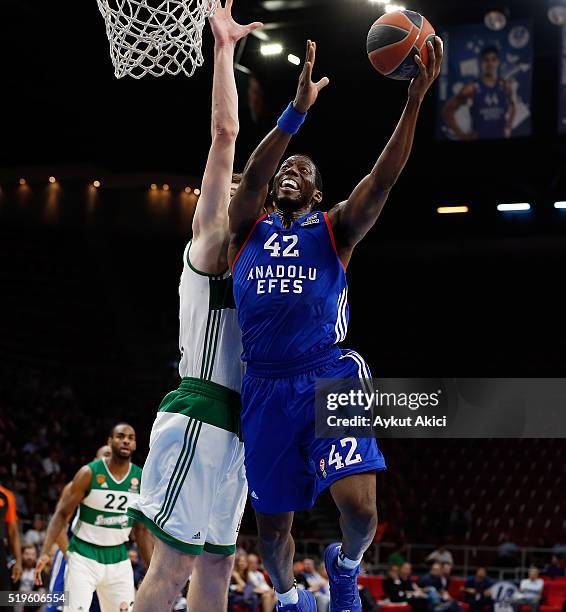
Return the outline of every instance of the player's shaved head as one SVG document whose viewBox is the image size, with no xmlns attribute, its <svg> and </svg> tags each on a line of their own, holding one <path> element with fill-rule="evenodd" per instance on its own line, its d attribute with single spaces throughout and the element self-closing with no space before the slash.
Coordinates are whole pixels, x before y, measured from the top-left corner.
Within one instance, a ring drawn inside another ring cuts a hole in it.
<svg viewBox="0 0 566 612">
<path fill-rule="evenodd" d="M 109 437 L 113 437 L 115 434 L 117 429 L 126 427 L 131 429 L 135 432 L 134 428 L 129 423 L 123 422 L 119 422 L 112 427 L 109 433 Z"/>
<path fill-rule="evenodd" d="M 108 444 L 101 446 L 97 451 L 95 457 L 95 459 L 107 458 L 111 456 L 112 451 L 110 446 Z"/>
</svg>

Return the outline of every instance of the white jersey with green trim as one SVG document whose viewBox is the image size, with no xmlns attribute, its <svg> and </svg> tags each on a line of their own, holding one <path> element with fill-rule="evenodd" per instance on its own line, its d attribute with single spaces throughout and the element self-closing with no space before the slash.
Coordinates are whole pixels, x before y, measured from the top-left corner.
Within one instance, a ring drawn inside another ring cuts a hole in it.
<svg viewBox="0 0 566 612">
<path fill-rule="evenodd" d="M 213 382 L 240 393 L 243 374 L 241 334 L 238 322 L 233 295 L 232 276 L 228 270 L 222 274 L 212 275 L 201 272 L 192 265 L 190 259 L 190 241 L 183 255 L 183 270 L 179 287 L 180 303 L 180 333 L 179 344 L 182 357 L 179 366 L 180 376 L 196 378 Z"/>
<path fill-rule="evenodd" d="M 78 519 L 73 527 L 73 535 L 83 541 L 101 547 L 116 546 L 128 541 L 133 521 L 127 516 L 126 512 L 133 500 L 139 497 L 142 472 L 141 468 L 132 463 L 126 476 L 119 481 L 114 478 L 107 466 L 105 459 L 99 459 L 88 464 L 92 471 L 91 482 L 89 492 L 82 500 L 79 507 Z"/>
</svg>

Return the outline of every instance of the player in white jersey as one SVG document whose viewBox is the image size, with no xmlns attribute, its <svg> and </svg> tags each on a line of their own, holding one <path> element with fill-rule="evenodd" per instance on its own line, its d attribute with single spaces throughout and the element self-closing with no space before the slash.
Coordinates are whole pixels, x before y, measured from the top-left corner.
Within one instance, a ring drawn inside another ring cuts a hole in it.
<svg viewBox="0 0 566 612">
<path fill-rule="evenodd" d="M 75 512 L 70 524 L 62 530 L 56 541 L 57 547 L 51 559 L 51 570 L 48 588 L 48 593 L 60 592 L 64 592 L 64 578 L 67 564 L 66 557 L 70 538 L 72 537 L 74 527 L 78 518 L 78 513 Z M 110 459 L 112 451 L 109 445 L 103 445 L 97 450 L 94 461 L 104 458 Z M 71 480 L 63 489 L 61 493 L 56 507 L 59 508 L 68 495 L 73 484 Z M 55 603 L 52 605 L 47 606 L 45 612 L 60 612 L 64 609 L 62 604 Z M 95 594 L 91 609 L 99 610 L 98 600 Z M 40 558 L 37 563 L 40 564 L 40 573 L 44 566 L 45 559 Z"/>
<path fill-rule="evenodd" d="M 240 438 L 241 338 L 233 300 L 232 282 L 227 263 L 229 201 L 236 187 L 232 173 L 238 125 L 238 106 L 233 64 L 235 43 L 262 24 L 238 25 L 231 16 L 232 0 L 227 0 L 224 7 L 220 5 L 210 21 L 215 40 L 212 104 L 212 142 L 202 184 L 201 194 L 192 225 L 193 238 L 184 251 L 180 289 L 180 387 L 166 396 L 161 404 L 152 429 L 140 497 L 127 513 L 145 525 L 157 538 L 150 568 L 140 588 L 135 604 L 135 612 L 168 611 L 190 576 L 188 606 L 191 612 L 224 612 L 227 608 L 227 595 L 239 525 L 245 504 L 247 489 L 245 477 L 243 446 Z"/>
<path fill-rule="evenodd" d="M 132 568 L 125 545 L 133 525 L 140 552 L 145 564 L 149 565 L 153 546 L 151 534 L 140 524 L 134 522 L 126 516 L 127 507 L 138 497 L 142 473 L 140 468 L 131 462 L 131 457 L 136 448 L 135 430 L 127 423 L 119 423 L 112 428 L 108 441 L 111 451 L 110 459 L 101 458 L 82 467 L 75 476 L 70 487 L 65 491 L 49 524 L 39 560 L 36 566 L 36 582 L 41 585 L 41 571 L 49 560 L 49 553 L 72 514 L 79 506 L 79 515 L 74 527 L 68 550 L 64 589 L 69 595 L 63 609 L 72 612 L 86 612 L 90 607 L 94 590 L 97 594 L 102 612 L 131 611 L 135 593 Z"/>
</svg>

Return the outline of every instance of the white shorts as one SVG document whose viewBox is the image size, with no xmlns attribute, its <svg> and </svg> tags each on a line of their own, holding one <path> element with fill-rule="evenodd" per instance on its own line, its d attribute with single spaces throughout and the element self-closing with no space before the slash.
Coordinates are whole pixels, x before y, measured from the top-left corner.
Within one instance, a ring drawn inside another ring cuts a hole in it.
<svg viewBox="0 0 566 612">
<path fill-rule="evenodd" d="M 96 591 L 102 612 L 126 612 L 131 611 L 135 595 L 134 578 L 131 563 L 129 559 L 114 564 L 103 564 L 88 558 L 76 552 L 68 552 L 65 574 L 64 590 L 68 595 L 68 601 L 63 608 L 65 612 L 88 612 L 90 608 L 94 591 Z"/>
<path fill-rule="evenodd" d="M 174 548 L 188 554 L 197 555 L 204 551 L 226 555 L 234 553 L 237 536 L 247 496 L 247 485 L 245 475 L 243 444 L 235 433 L 179 413 L 159 412 L 153 426 L 150 439 L 150 450 L 144 467 L 139 499 L 134 500 L 127 513 L 146 526 L 157 537 Z"/>
</svg>

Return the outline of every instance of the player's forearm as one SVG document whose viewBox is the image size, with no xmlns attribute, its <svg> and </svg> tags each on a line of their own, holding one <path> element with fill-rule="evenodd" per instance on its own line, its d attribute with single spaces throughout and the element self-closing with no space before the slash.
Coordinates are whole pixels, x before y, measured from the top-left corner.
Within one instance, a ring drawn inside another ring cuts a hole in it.
<svg viewBox="0 0 566 612">
<path fill-rule="evenodd" d="M 276 171 L 279 163 L 291 139 L 291 135 L 283 131 L 279 127 L 275 127 L 263 140 L 253 153 L 245 167 L 238 190 L 230 202 L 228 212 L 230 230 L 233 236 L 238 236 L 242 238 L 247 235 L 263 206 L 267 193 L 269 183 Z"/>
<path fill-rule="evenodd" d="M 235 140 L 239 131 L 238 110 L 238 99 L 233 67 L 234 53 L 234 44 L 216 44 L 214 54 L 214 72 L 212 98 L 212 138 L 223 138 Z"/>
<path fill-rule="evenodd" d="M 459 126 L 455 116 L 456 112 L 460 107 L 462 103 L 458 99 L 454 99 L 449 101 L 446 106 L 442 113 L 444 121 L 446 124 L 454 133 L 458 138 L 463 138 L 465 135 L 464 131 Z"/>
<path fill-rule="evenodd" d="M 211 124 L 212 144 L 210 148 L 201 188 L 202 196 L 196 209 L 192 224 L 194 244 L 196 248 L 191 255 L 200 261 L 199 265 L 206 269 L 211 250 L 214 261 L 218 259 L 216 252 L 224 241 L 227 228 L 227 205 L 229 198 L 236 140 L 238 131 L 238 101 L 233 66 L 234 44 L 230 43 L 222 44 L 216 43 L 212 98 L 212 119 Z M 204 252 L 201 251 L 200 237 L 208 241 L 205 245 Z"/>
<path fill-rule="evenodd" d="M 64 512 L 58 508 L 53 515 L 48 525 L 44 542 L 40 553 L 49 555 L 53 546 L 56 542 L 61 532 L 65 527 L 67 522 L 67 518 Z"/>
<path fill-rule="evenodd" d="M 274 175 L 283 156 L 292 138 L 291 134 L 285 132 L 276 126 L 261 142 L 251 156 L 244 170 L 243 177 L 243 181 L 246 187 L 252 190 L 257 191 L 267 186 L 269 182 Z"/>
<path fill-rule="evenodd" d="M 152 533 L 143 526 L 138 524 L 136 531 L 136 540 L 141 558 L 146 568 L 149 568 L 154 546 L 154 541 Z"/>
<path fill-rule="evenodd" d="M 60 533 L 55 542 L 59 548 L 63 553 L 64 554 L 66 554 L 68 546 L 68 539 L 67 534 L 65 529 L 63 529 Z"/>
<path fill-rule="evenodd" d="M 382 192 L 389 191 L 395 184 L 402 172 L 409 158 L 412 149 L 420 106 L 420 100 L 409 97 L 400 120 L 393 134 L 370 174 L 370 189 L 375 192 Z"/>
</svg>

